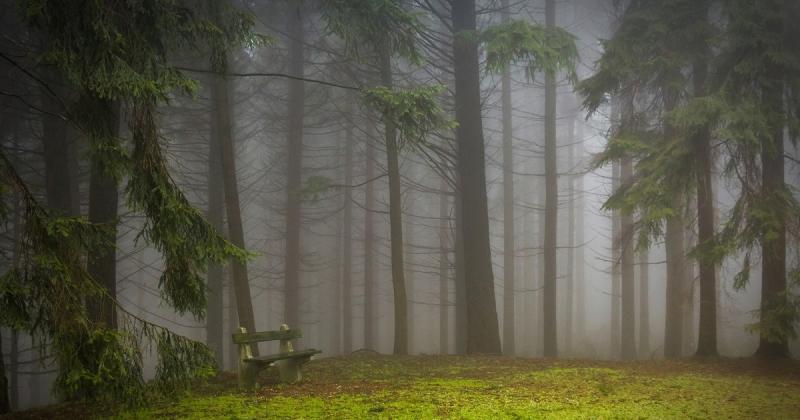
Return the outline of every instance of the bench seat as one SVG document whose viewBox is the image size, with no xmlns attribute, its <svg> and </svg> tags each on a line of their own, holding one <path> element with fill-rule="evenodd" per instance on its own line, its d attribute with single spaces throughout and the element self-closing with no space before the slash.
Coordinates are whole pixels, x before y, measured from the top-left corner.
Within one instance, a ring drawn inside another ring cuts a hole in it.
<svg viewBox="0 0 800 420">
<path fill-rule="evenodd" d="M 302 337 L 302 332 L 297 329 L 291 329 L 284 323 L 278 331 L 249 332 L 243 327 L 239 327 L 239 332 L 232 335 L 233 342 L 239 347 L 238 377 L 240 388 L 251 390 L 255 389 L 258 372 L 274 364 L 278 367 L 281 381 L 285 383 L 293 383 L 299 381 L 302 377 L 300 367 L 322 351 L 314 349 L 309 349 L 294 351 L 291 341 Z M 263 356 L 253 356 L 254 350 L 251 346 L 264 341 L 280 341 L 280 353 Z"/>
<path fill-rule="evenodd" d="M 275 362 L 281 360 L 296 358 L 307 358 L 322 352 L 320 350 L 312 349 L 305 350 L 282 353 L 279 353 L 270 355 L 250 358 L 243 361 L 249 363 L 256 363 L 266 365 L 270 365 Z"/>
</svg>

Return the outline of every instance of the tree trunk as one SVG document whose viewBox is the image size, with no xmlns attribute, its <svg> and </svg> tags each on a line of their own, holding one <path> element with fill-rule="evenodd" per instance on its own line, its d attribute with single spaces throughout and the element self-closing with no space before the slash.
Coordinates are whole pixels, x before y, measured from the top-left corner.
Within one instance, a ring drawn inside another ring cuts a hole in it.
<svg viewBox="0 0 800 420">
<path fill-rule="evenodd" d="M 464 247 L 463 238 L 464 238 L 462 226 L 464 222 L 463 213 L 463 203 L 461 191 L 461 184 L 460 180 L 454 192 L 455 223 L 454 232 L 455 239 L 454 243 L 455 251 L 455 279 L 454 283 L 455 295 L 455 354 L 466 354 L 467 350 L 467 322 L 466 281 Z"/>
<path fill-rule="evenodd" d="M 286 236 L 285 247 L 285 293 L 284 314 L 285 322 L 291 327 L 299 327 L 299 286 L 301 207 L 302 160 L 305 87 L 302 80 L 290 79 L 288 89 L 288 107 L 287 166 Z M 295 2 L 289 6 L 287 19 L 289 43 L 289 74 L 296 77 L 304 77 L 304 36 L 302 10 L 301 2 Z"/>
<path fill-rule="evenodd" d="M 575 334 L 580 340 L 582 350 L 584 350 L 583 345 L 586 341 L 586 290 L 585 267 L 584 234 L 585 225 L 584 210 L 585 205 L 584 198 L 584 176 L 582 173 L 577 176 L 577 210 L 575 226 L 576 234 L 575 241 L 577 245 L 576 254 L 576 260 L 575 283 L 576 290 L 575 294 L 576 304 Z M 583 157 L 583 142 L 584 136 L 583 125 L 579 120 L 577 128 L 577 162 L 576 169 L 582 172 L 584 170 Z M 578 355 L 586 358 L 586 352 Z"/>
<path fill-rule="evenodd" d="M 394 343 L 393 354 L 398 355 L 404 355 L 408 353 L 408 345 L 407 302 L 403 256 L 402 201 L 400 183 L 399 160 L 399 150 L 397 142 L 397 129 L 391 121 L 385 121 L 385 139 L 387 154 L 387 161 L 389 184 L 390 227 L 391 249 L 391 263 L 394 305 Z M 391 59 L 387 51 L 383 51 L 380 58 L 381 82 L 383 86 L 391 88 L 393 84 L 392 80 Z"/>
<path fill-rule="evenodd" d="M 635 297 L 634 268 L 634 228 L 632 211 L 621 211 L 621 238 L 622 244 L 621 267 L 622 292 L 621 345 L 621 359 L 626 360 L 632 360 L 636 358 Z M 621 180 L 622 188 L 625 188 L 633 182 L 633 164 L 631 156 L 624 156 L 621 163 Z"/>
<path fill-rule="evenodd" d="M 770 137 L 761 140 L 761 159 L 762 175 L 761 198 L 768 203 L 770 225 L 762 228 L 761 236 L 762 254 L 762 284 L 760 308 L 761 323 L 766 318 L 771 318 L 771 322 L 776 323 L 784 321 L 785 315 L 781 315 L 781 311 L 786 311 L 787 300 L 786 261 L 786 217 L 788 213 L 786 200 L 783 195 L 792 195 L 785 185 L 784 156 L 784 121 L 776 117 L 772 122 Z M 756 356 L 770 359 L 790 357 L 785 329 L 787 325 L 762 325 Z M 786 112 L 783 105 L 784 86 L 782 70 L 771 64 L 766 70 L 771 77 L 764 83 L 762 100 L 763 106 L 773 115 L 781 115 Z M 770 30 L 780 34 L 784 29 L 779 22 L 774 22 Z"/>
<path fill-rule="evenodd" d="M 449 237 L 448 233 L 449 229 L 449 213 L 446 181 L 443 178 L 440 184 L 439 205 L 439 354 L 449 354 L 449 313 L 450 309 L 449 298 L 449 289 L 448 285 L 449 281 Z"/>
<path fill-rule="evenodd" d="M 209 264 L 207 276 L 208 297 L 206 321 L 207 344 L 214 353 L 218 366 L 224 366 L 224 312 L 223 267 L 218 264 Z M 224 201 L 222 157 L 222 140 L 219 135 L 218 121 L 212 115 L 209 137 L 208 166 L 208 204 L 207 217 L 208 221 L 221 235 L 224 231 Z M 217 101 L 217 97 L 211 100 Z"/>
<path fill-rule="evenodd" d="M 514 208 L 513 145 L 512 104 L 510 67 L 506 66 L 502 72 L 501 91 L 502 113 L 503 177 L 503 206 L 504 210 L 503 223 L 504 254 L 503 287 L 503 354 L 508 355 L 514 355 L 516 350 L 515 339 L 515 268 L 514 264 L 515 252 Z M 510 18 L 508 0 L 503 0 L 501 6 L 503 10 L 503 22 L 507 23 Z"/>
<path fill-rule="evenodd" d="M 650 346 L 649 306 L 649 250 L 643 250 L 639 252 L 639 271 L 640 275 L 639 302 L 639 351 L 640 357 L 648 357 L 651 351 Z"/>
<path fill-rule="evenodd" d="M 543 339 L 544 349 L 544 357 L 558 357 L 556 324 L 557 286 L 557 258 L 556 251 L 557 243 L 558 193 L 556 127 L 556 74 L 548 70 L 545 74 L 545 180 L 545 221 L 544 244 L 544 312 L 544 335 Z M 545 0 L 546 28 L 555 29 L 555 0 Z"/>
<path fill-rule="evenodd" d="M 612 257 L 611 278 L 612 284 L 610 300 L 611 300 L 611 321 L 610 325 L 611 337 L 611 354 L 614 358 L 621 354 L 621 347 L 620 324 L 621 318 L 620 314 L 621 304 L 621 256 L 622 250 L 621 219 L 619 210 L 612 210 Z M 617 191 L 620 184 L 620 162 L 615 160 L 612 164 L 612 191 Z"/>
<path fill-rule="evenodd" d="M 341 293 L 346 293 L 348 296 L 348 305 L 350 305 L 349 298 L 352 288 L 352 198 L 353 168 L 353 149 L 354 141 L 353 134 L 352 107 L 348 106 L 348 112 L 347 116 L 345 136 L 344 193 L 342 234 L 343 238 L 342 271 Z M 342 309 L 338 309 L 336 316 L 338 320 L 342 315 Z M 338 325 L 335 332 L 338 338 L 340 335 L 340 331 Z M 338 292 L 336 298 L 336 305 L 340 304 Z M 346 314 L 351 314 L 352 308 L 348 307 Z M 365 293 L 365 306 L 368 299 Z M 339 344 L 335 350 L 339 351 Z M 341 341 L 337 338 L 337 343 Z"/>
<path fill-rule="evenodd" d="M 235 152 L 232 135 L 231 118 L 231 112 L 229 100 L 229 88 L 227 79 L 221 75 L 216 75 L 213 94 L 217 102 L 216 106 L 217 114 L 218 136 L 221 140 L 222 163 L 223 171 L 225 204 L 229 234 L 229 240 L 237 247 L 244 248 L 245 244 L 238 191 L 235 157 Z M 250 288 L 246 264 L 233 258 L 231 262 L 232 272 L 232 283 L 234 287 L 238 321 L 240 325 L 246 328 L 248 332 L 256 332 Z M 253 346 L 253 354 L 258 355 L 258 348 Z"/>
<path fill-rule="evenodd" d="M 117 235 L 118 190 L 117 180 L 99 158 L 93 156 L 91 168 L 89 199 L 89 222 L 110 226 L 111 230 L 107 239 L 111 243 L 116 243 Z M 87 271 L 95 281 L 104 289 L 108 296 L 100 296 L 87 300 L 87 307 L 90 319 L 113 329 L 117 328 L 116 306 L 114 302 L 116 298 L 116 248 L 112 247 L 101 254 L 88 256 Z M 103 100 L 97 100 L 98 111 L 103 115 L 106 126 L 104 130 L 106 134 L 114 137 L 118 136 L 119 116 L 119 104 Z"/>
<path fill-rule="evenodd" d="M 693 142 L 696 146 L 696 159 L 698 242 L 700 246 L 712 243 L 714 239 L 714 212 L 712 182 L 712 169 L 713 163 L 710 144 L 710 132 L 707 128 L 703 128 L 696 134 Z M 717 313 L 715 263 L 707 258 L 699 258 L 700 293 L 700 307 L 697 351 L 696 356 L 714 356 L 718 355 L 717 346 Z M 704 59 L 694 64 L 693 69 L 694 95 L 698 97 L 705 95 L 705 86 L 707 70 L 707 64 Z"/>
<path fill-rule="evenodd" d="M 480 76 L 477 40 L 472 34 L 476 29 L 475 0 L 452 2 L 452 15 L 454 38 L 455 111 L 457 124 L 456 135 L 458 146 L 458 167 L 461 183 L 463 222 L 461 226 L 464 249 L 464 262 L 467 327 L 467 354 L 483 353 L 500 354 L 501 349 L 495 299 L 495 293 L 490 251 L 483 134 L 481 115 Z"/>
<path fill-rule="evenodd" d="M 2 332 L 0 332 L 0 415 L 6 414 L 11 411 L 11 407 L 9 393 L 9 382 L 6 375 L 5 367 L 4 352 L 2 351 L 3 345 Z M 16 369 L 18 367 L 14 366 L 12 368 Z"/>
<path fill-rule="evenodd" d="M 573 354 L 573 323 L 575 283 L 575 176 L 570 174 L 567 178 L 567 197 L 568 211 L 567 220 L 568 224 L 567 235 L 567 251 L 566 282 L 564 290 L 563 333 L 563 353 L 571 357 Z M 575 120 L 575 116 L 570 108 L 570 115 L 568 123 L 567 139 L 568 163 L 567 167 L 570 172 L 574 171 L 575 161 L 574 140 Z"/>
<path fill-rule="evenodd" d="M 664 347 L 664 353 L 666 358 L 676 358 L 682 356 L 683 318 L 683 307 L 685 287 L 684 229 L 683 222 L 676 216 L 667 219 L 665 240 L 666 246 L 666 256 L 667 266 L 665 330 Z"/>
<path fill-rule="evenodd" d="M 369 139 L 365 143 L 366 153 L 365 173 L 366 183 L 365 187 L 364 244 L 364 347 L 374 350 L 378 347 L 375 338 L 374 283 L 374 248 L 375 244 L 373 214 L 373 207 L 375 202 L 374 191 L 374 181 L 375 149 Z M 349 306 L 351 301 L 351 289 L 345 289 L 344 294 L 344 348 L 346 353 L 351 352 L 352 334 L 352 310 Z M 367 130 L 371 134 L 372 130 Z"/>
</svg>

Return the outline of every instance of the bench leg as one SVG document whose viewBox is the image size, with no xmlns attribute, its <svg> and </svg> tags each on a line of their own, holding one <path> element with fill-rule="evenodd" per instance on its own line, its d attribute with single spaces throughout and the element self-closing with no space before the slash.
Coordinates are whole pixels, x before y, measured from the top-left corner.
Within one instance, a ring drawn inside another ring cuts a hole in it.
<svg viewBox="0 0 800 420">
<path fill-rule="evenodd" d="M 281 360 L 275 363 L 279 371 L 281 382 L 286 383 L 294 383 L 302 379 L 301 366 L 309 361 L 310 357 L 306 358 L 297 358 Z"/>
<path fill-rule="evenodd" d="M 238 384 L 240 389 L 249 391 L 256 389 L 256 381 L 259 370 L 257 366 L 252 363 L 248 363 L 240 362 L 238 372 Z"/>
</svg>

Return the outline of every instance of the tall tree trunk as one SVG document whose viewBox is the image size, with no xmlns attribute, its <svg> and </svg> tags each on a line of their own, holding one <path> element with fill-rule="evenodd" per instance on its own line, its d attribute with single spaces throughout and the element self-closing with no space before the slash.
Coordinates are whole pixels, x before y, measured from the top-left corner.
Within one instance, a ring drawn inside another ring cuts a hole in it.
<svg viewBox="0 0 800 420">
<path fill-rule="evenodd" d="M 632 211 L 621 211 L 621 238 L 622 244 L 621 267 L 622 292 L 621 345 L 621 359 L 626 360 L 632 360 L 636 358 L 636 337 L 635 318 L 636 308 L 635 304 L 634 261 L 634 228 Z M 624 156 L 621 163 L 621 180 L 622 188 L 625 188 L 633 182 L 633 164 L 631 156 Z"/>
<path fill-rule="evenodd" d="M 583 191 L 584 185 L 584 176 L 582 172 L 577 178 L 577 205 L 576 203 L 577 211 L 575 225 L 576 236 L 575 241 L 577 245 L 576 254 L 575 284 L 576 288 L 575 296 L 576 304 L 575 335 L 581 340 L 579 344 L 586 342 L 586 292 L 585 263 L 584 238 L 585 220 L 584 216 L 585 206 Z M 584 136 L 583 125 L 579 120 L 577 128 L 577 162 L 576 167 L 578 171 L 583 172 L 584 168 L 583 159 L 583 142 Z M 587 353 L 577 355 L 585 357 Z"/>
<path fill-rule="evenodd" d="M 218 366 L 224 366 L 224 312 L 223 267 L 218 264 L 210 264 L 208 268 L 207 277 L 208 296 L 206 322 L 206 343 L 214 353 Z M 222 157 L 222 140 L 219 135 L 220 131 L 217 125 L 217 119 L 211 116 L 208 152 L 208 177 L 207 181 L 208 199 L 207 220 L 220 233 L 224 233 L 224 202 Z"/>
<path fill-rule="evenodd" d="M 376 350 L 377 346 L 375 338 L 375 322 L 374 297 L 375 293 L 374 280 L 374 248 L 375 244 L 373 214 L 373 207 L 375 202 L 374 191 L 375 148 L 368 138 L 365 145 L 366 151 L 365 173 L 366 183 L 365 187 L 364 244 L 364 348 Z M 344 349 L 345 353 L 350 352 L 352 343 L 352 310 L 349 306 L 351 302 L 351 289 L 345 289 L 344 294 Z M 368 134 L 372 134 L 372 130 L 368 130 Z"/>
<path fill-rule="evenodd" d="M 639 282 L 640 286 L 639 291 L 639 351 L 640 357 L 645 357 L 649 356 L 651 351 L 650 346 L 649 303 L 649 250 L 643 250 L 639 252 Z"/>
<path fill-rule="evenodd" d="M 98 157 L 93 157 L 91 166 L 89 200 L 89 219 L 92 223 L 105 225 L 111 228 L 106 239 L 111 243 L 116 243 L 117 235 L 118 187 L 116 178 Z M 116 298 L 116 248 L 112 247 L 100 254 L 88 256 L 87 270 L 92 277 L 105 291 L 107 295 L 87 300 L 87 308 L 91 319 L 110 328 L 117 329 L 117 323 L 116 306 L 114 302 Z M 119 104 L 104 100 L 97 100 L 97 110 L 106 125 L 104 129 L 105 135 L 117 137 L 119 122 Z"/>
<path fill-rule="evenodd" d="M 665 358 L 676 358 L 682 356 L 683 318 L 683 312 L 686 290 L 684 244 L 684 226 L 682 220 L 676 216 L 668 219 L 666 225 L 666 233 L 665 237 L 667 269 L 665 329 L 664 348 Z"/>
<path fill-rule="evenodd" d="M 464 263 L 467 327 L 467 354 L 482 353 L 500 354 L 501 349 L 495 299 L 494 281 L 491 262 L 485 170 L 485 155 L 481 116 L 480 77 L 477 39 L 471 35 L 476 29 L 475 0 L 452 2 L 452 15 L 454 38 L 455 113 L 457 122 L 456 137 L 458 144 L 458 167 L 461 183 L 463 223 L 461 227 L 464 246 Z"/>
<path fill-rule="evenodd" d="M 770 136 L 761 140 L 761 160 L 762 174 L 761 197 L 768 204 L 770 225 L 761 232 L 762 258 L 762 283 L 760 309 L 761 323 L 766 318 L 771 318 L 773 323 L 784 321 L 779 311 L 785 311 L 787 303 L 786 294 L 787 287 L 786 274 L 786 226 L 787 204 L 782 195 L 792 195 L 785 185 L 784 156 L 784 121 L 780 118 L 773 118 Z M 759 345 L 755 355 L 765 358 L 780 358 L 789 357 L 788 339 L 785 331 L 780 331 L 787 325 L 761 325 Z M 770 65 L 766 70 L 770 77 L 763 85 L 762 106 L 773 115 L 781 115 L 786 112 L 783 105 L 784 85 L 782 71 L 775 65 Z M 769 29 L 780 35 L 786 29 L 781 26 L 789 23 L 775 20 Z"/>
<path fill-rule="evenodd" d="M 666 264 L 666 289 L 664 351 L 664 357 L 669 358 L 676 358 L 682 356 L 682 347 L 684 316 L 683 310 L 686 288 L 686 279 L 684 236 L 684 224 L 681 216 L 677 214 L 668 218 L 666 222 L 665 244 Z M 664 90 L 664 112 L 668 113 L 673 109 L 677 100 L 677 94 L 665 86 Z M 671 138 L 674 134 L 674 128 L 667 124 L 665 128 L 665 138 Z M 677 197 L 675 208 L 683 208 L 681 197 Z"/>
<path fill-rule="evenodd" d="M 235 152 L 231 122 L 231 112 L 229 98 L 229 88 L 227 79 L 221 75 L 216 75 L 213 95 L 216 99 L 218 136 L 221 141 L 221 148 L 225 203 L 229 236 L 229 240 L 237 247 L 244 248 L 245 244 L 238 190 L 235 157 Z M 235 293 L 236 311 L 240 326 L 245 327 L 248 332 L 256 332 L 255 322 L 246 264 L 233 258 L 231 262 L 233 288 Z M 258 347 L 253 347 L 254 356 L 258 354 Z"/>
<path fill-rule="evenodd" d="M 612 284 L 610 300 L 611 300 L 611 321 L 610 326 L 611 338 L 611 355 L 615 358 L 621 354 L 620 316 L 621 308 L 621 258 L 622 248 L 621 219 L 619 210 L 612 210 L 612 257 L 611 278 Z M 617 191 L 620 184 L 620 162 L 615 160 L 612 164 L 612 190 Z"/>
<path fill-rule="evenodd" d="M 303 131 L 305 88 L 303 80 L 290 79 L 288 89 L 288 107 L 287 166 L 286 236 L 285 247 L 285 293 L 284 314 L 285 322 L 291 327 L 299 327 L 299 285 L 301 210 L 301 200 Z M 304 77 L 304 39 L 302 2 L 294 2 L 289 7 L 287 19 L 289 42 L 289 74 L 295 77 Z"/>
<path fill-rule="evenodd" d="M 414 267 L 415 263 L 412 249 L 414 245 L 416 234 L 414 227 L 406 217 L 404 237 L 404 264 L 406 265 L 407 311 L 407 348 L 410 355 L 419 350 L 416 349 L 415 336 L 417 332 L 415 322 L 415 280 Z M 413 165 L 410 170 L 413 174 Z M 413 202 L 409 196 L 408 200 Z"/>
<path fill-rule="evenodd" d="M 385 139 L 387 154 L 387 161 L 389 184 L 390 227 L 391 249 L 391 264 L 394 304 L 394 344 L 393 353 L 397 355 L 404 355 L 408 353 L 408 327 L 407 302 L 403 256 L 403 246 L 402 211 L 399 164 L 399 147 L 397 141 L 397 129 L 391 121 L 385 121 Z M 391 59 L 387 51 L 383 51 L 380 58 L 381 82 L 383 86 L 391 88 L 393 84 L 392 80 Z"/>
<path fill-rule="evenodd" d="M 442 179 L 440 184 L 439 205 L 439 354 L 449 354 L 449 313 L 450 309 L 449 298 L 449 234 L 449 213 L 446 181 Z"/>
<path fill-rule="evenodd" d="M 515 339 L 515 261 L 514 196 L 514 184 L 512 106 L 510 66 L 506 66 L 502 72 L 501 89 L 502 115 L 503 179 L 503 204 L 504 212 L 503 221 L 504 257 L 503 274 L 504 278 L 503 291 L 503 354 L 508 355 L 514 355 L 516 350 Z M 504 0 L 500 5 L 503 9 L 502 18 L 503 22 L 507 23 L 510 17 L 508 0 Z"/>
<path fill-rule="evenodd" d="M 567 220 L 568 224 L 567 235 L 567 251 L 566 282 L 564 290 L 563 333 L 563 353 L 569 356 L 573 356 L 573 329 L 574 323 L 573 318 L 575 306 L 574 307 L 575 285 L 575 176 L 571 174 L 567 177 L 567 190 L 568 211 Z M 570 108 L 570 115 L 568 123 L 567 138 L 568 163 L 567 167 L 570 172 L 574 171 L 575 161 L 574 139 L 575 123 L 575 116 Z"/>
<path fill-rule="evenodd" d="M 6 414 L 11 411 L 11 406 L 9 394 L 9 382 L 6 374 L 3 347 L 3 337 L 0 331 L 0 415 Z M 17 369 L 16 365 L 11 368 Z"/>
<path fill-rule="evenodd" d="M 710 139 L 710 132 L 707 128 L 703 128 L 696 134 L 693 142 L 696 146 L 696 162 L 698 241 L 699 245 L 711 244 L 714 239 L 714 212 L 712 182 L 712 174 L 713 158 L 711 154 Z M 696 356 L 714 356 L 718 355 L 717 346 L 717 312 L 715 263 L 707 258 L 699 258 L 700 293 L 700 307 L 697 351 Z M 694 97 L 704 96 L 707 71 L 707 63 L 704 59 L 693 64 Z"/>
<path fill-rule="evenodd" d="M 543 339 L 544 349 L 544 357 L 558 357 L 557 336 L 557 313 L 556 309 L 557 301 L 557 258 L 556 253 L 557 239 L 558 197 L 557 160 L 556 127 L 556 76 L 554 72 L 548 70 L 545 74 L 545 146 L 544 150 L 545 160 L 545 221 L 544 244 L 544 306 L 543 310 L 544 320 L 544 335 Z M 546 27 L 551 30 L 555 28 L 555 19 L 556 13 L 554 0 L 545 0 Z"/>
<path fill-rule="evenodd" d="M 341 277 L 342 275 L 341 289 L 335 298 L 338 301 L 334 304 L 338 305 L 345 299 L 340 300 L 339 293 L 347 293 L 348 297 L 348 305 L 350 305 L 349 298 L 352 288 L 352 213 L 352 194 L 353 172 L 353 148 L 354 144 L 353 131 L 354 126 L 352 108 L 348 104 L 345 137 L 344 189 L 343 218 L 342 234 L 343 238 L 342 270 Z M 336 351 L 340 351 L 340 331 L 338 323 L 335 332 L 337 344 Z M 342 308 L 337 308 L 337 320 L 342 319 Z M 352 314 L 352 308 L 347 307 L 347 314 Z M 368 299 L 365 293 L 365 306 Z M 365 318 L 365 325 L 367 321 Z"/>
<path fill-rule="evenodd" d="M 467 350 L 467 299 L 466 290 L 465 253 L 463 240 L 464 236 L 462 226 L 464 222 L 463 213 L 463 201 L 461 191 L 461 181 L 459 180 L 457 187 L 454 191 L 454 198 L 455 220 L 454 234 L 455 238 L 454 244 L 455 250 L 455 279 L 454 283 L 455 295 L 455 354 L 466 354 Z"/>
</svg>

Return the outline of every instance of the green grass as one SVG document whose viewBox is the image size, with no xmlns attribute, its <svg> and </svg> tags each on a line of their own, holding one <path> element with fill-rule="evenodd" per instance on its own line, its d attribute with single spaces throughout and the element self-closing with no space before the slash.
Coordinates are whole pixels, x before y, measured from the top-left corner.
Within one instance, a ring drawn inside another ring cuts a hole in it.
<svg viewBox="0 0 800 420">
<path fill-rule="evenodd" d="M 143 409 L 115 413 L 116 417 L 123 419 L 168 418 L 224 418 L 229 419 L 282 418 L 319 418 L 352 419 L 369 418 L 414 419 L 444 418 L 487 419 L 542 418 L 796 418 L 800 413 L 800 368 L 795 362 L 767 365 L 751 360 L 693 360 L 633 362 L 550 361 L 515 358 L 440 356 L 395 357 L 361 354 L 348 357 L 324 359 L 312 362 L 304 369 L 306 378 L 298 384 L 286 385 L 276 384 L 275 372 L 266 371 L 261 380 L 265 385 L 256 393 L 242 393 L 235 390 L 235 379 L 229 375 L 178 400 L 160 402 Z"/>
</svg>

